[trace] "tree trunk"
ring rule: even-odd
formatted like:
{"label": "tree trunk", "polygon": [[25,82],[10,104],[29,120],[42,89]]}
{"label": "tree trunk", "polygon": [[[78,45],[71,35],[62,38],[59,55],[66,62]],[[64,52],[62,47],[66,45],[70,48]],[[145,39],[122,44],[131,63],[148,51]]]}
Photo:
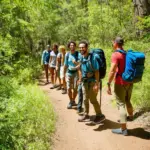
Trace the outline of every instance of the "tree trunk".
{"label": "tree trunk", "polygon": [[[150,0],[133,0],[134,8],[135,19],[135,23],[139,22],[138,21],[138,17],[144,18],[142,17],[149,16],[150,14]],[[139,36],[143,34],[143,32],[144,30],[147,34],[148,32],[149,34],[150,30],[149,28],[145,28],[142,30],[137,29],[136,33],[138,37]]]}
{"label": "tree trunk", "polygon": [[135,16],[139,16],[142,17],[150,15],[150,0],[133,0],[134,6],[134,8]]}

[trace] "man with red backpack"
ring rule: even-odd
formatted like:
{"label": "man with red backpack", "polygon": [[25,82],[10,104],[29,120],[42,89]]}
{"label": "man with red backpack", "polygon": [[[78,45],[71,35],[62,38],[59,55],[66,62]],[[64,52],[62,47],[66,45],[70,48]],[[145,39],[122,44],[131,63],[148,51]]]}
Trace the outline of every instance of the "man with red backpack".
{"label": "man with red backpack", "polygon": [[[119,120],[121,127],[122,128],[116,129],[112,129],[112,132],[117,134],[121,134],[125,136],[129,134],[128,133],[126,123],[128,121],[132,121],[133,119],[133,109],[132,105],[130,101],[132,93],[133,85],[133,83],[127,82],[123,80],[122,75],[125,69],[126,57],[124,49],[123,50],[124,40],[120,37],[118,37],[114,40],[113,45],[114,53],[112,54],[111,61],[111,67],[109,73],[108,81],[107,86],[107,92],[110,96],[112,94],[111,89],[111,83],[115,76],[114,91],[117,102],[117,105],[119,110],[120,116],[120,120]],[[126,113],[126,109],[127,109],[128,115],[128,117]]]}

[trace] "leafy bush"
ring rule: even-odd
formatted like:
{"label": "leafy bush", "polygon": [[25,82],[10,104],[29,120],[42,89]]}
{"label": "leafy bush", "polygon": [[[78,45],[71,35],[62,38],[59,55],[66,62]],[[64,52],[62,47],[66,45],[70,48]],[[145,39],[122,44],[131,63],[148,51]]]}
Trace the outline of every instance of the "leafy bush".
{"label": "leafy bush", "polygon": [[51,134],[54,130],[55,117],[52,106],[43,92],[35,85],[29,85],[25,86],[23,85],[19,86],[15,80],[11,80],[7,78],[7,81],[6,79],[0,80],[1,87],[0,92],[1,96],[0,98],[1,102],[0,109],[1,110],[0,115],[0,140],[1,146],[0,144],[0,149],[8,149],[6,150],[13,149],[32,149],[45,150],[49,149],[50,146]]}

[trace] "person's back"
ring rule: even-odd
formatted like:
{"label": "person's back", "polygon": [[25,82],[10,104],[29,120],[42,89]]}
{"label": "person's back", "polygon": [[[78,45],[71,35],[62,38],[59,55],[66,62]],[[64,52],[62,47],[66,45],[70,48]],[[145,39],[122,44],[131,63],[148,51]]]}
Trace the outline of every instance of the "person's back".
{"label": "person's back", "polygon": [[[133,85],[132,83],[126,82],[122,79],[122,73],[124,72],[125,66],[125,54],[119,52],[124,50],[123,47],[124,41],[121,37],[117,37],[113,43],[113,45],[114,53],[112,54],[111,61],[111,65],[109,73],[108,81],[107,86],[108,84],[107,92],[110,96],[112,94],[111,91],[111,86],[110,86],[113,79],[115,78],[114,91],[117,103],[118,108],[120,113],[120,118],[119,123],[120,121],[121,128],[116,129],[112,129],[112,132],[117,134],[128,135],[127,128],[126,124],[127,120],[132,120],[133,116],[133,108],[130,100],[131,98],[132,93]],[[126,110],[126,108],[129,116],[127,118]]]}
{"label": "person's back", "polygon": [[117,68],[116,73],[115,83],[118,84],[124,85],[129,84],[129,83],[123,80],[122,77],[122,73],[124,72],[125,66],[126,57],[125,54],[121,53],[117,51],[113,53],[111,58],[111,62],[117,64]]}

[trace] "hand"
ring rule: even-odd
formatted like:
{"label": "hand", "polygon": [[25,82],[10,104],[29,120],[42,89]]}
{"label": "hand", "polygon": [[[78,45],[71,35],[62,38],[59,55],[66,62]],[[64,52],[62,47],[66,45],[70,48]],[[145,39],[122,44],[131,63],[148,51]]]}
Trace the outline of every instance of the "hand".
{"label": "hand", "polygon": [[107,91],[108,94],[111,95],[112,95],[111,88],[112,87],[108,86]]}
{"label": "hand", "polygon": [[78,80],[77,83],[77,85],[80,85],[81,84],[81,80]]}
{"label": "hand", "polygon": [[96,94],[97,92],[98,94],[99,86],[96,82],[95,85],[93,86],[93,90]]}
{"label": "hand", "polygon": [[56,71],[58,71],[58,67],[56,65]]}
{"label": "hand", "polygon": [[76,64],[77,63],[74,58],[72,61],[72,63]]}

